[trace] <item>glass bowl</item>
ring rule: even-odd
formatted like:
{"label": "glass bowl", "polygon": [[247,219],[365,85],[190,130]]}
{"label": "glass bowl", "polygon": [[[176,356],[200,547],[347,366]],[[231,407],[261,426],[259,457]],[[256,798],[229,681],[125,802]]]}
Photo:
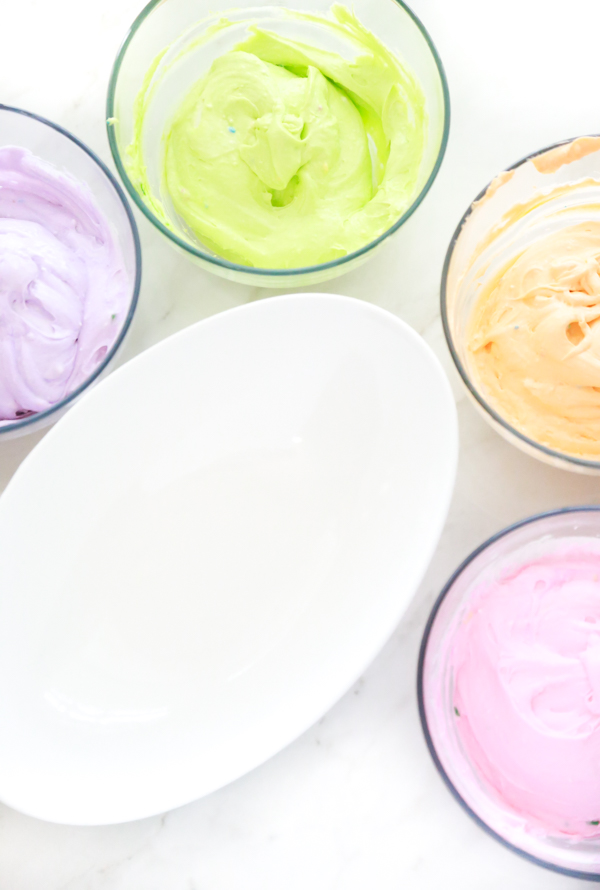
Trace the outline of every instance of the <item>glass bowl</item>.
{"label": "glass bowl", "polygon": [[[262,287],[303,286],[330,279],[351,270],[363,262],[408,219],[424,198],[437,174],[446,148],[449,126],[449,95],[443,67],[432,41],[420,21],[401,0],[357,0],[351,5],[359,21],[407,64],[419,80],[426,99],[428,116],[427,142],[412,203],[390,229],[357,251],[320,265],[292,269],[260,268],[228,261],[201,244],[192,234],[188,236],[176,218],[170,218],[176,232],[163,223],[147,199],[139,193],[128,174],[127,150],[134,138],[135,100],[149,77],[161,87],[154,92],[143,130],[144,161],[153,191],[160,194],[163,132],[175,109],[187,91],[218,56],[231,49],[246,35],[248,23],[256,22],[291,37],[317,43],[320,32],[316,25],[307,40],[305,23],[298,23],[286,15],[286,7],[297,11],[323,15],[329,12],[331,0],[295,0],[258,8],[255,0],[239,0],[234,10],[224,8],[216,12],[213,0],[151,0],[133,24],[116,59],[109,85],[107,108],[108,137],[116,166],[129,193],[142,212],[169,241],[202,267],[230,280]],[[232,26],[219,31],[215,38],[206,39],[219,24],[225,16]],[[173,48],[157,61],[158,56],[168,47]]]}
{"label": "glass bowl", "polygon": [[[535,440],[511,423],[492,405],[470,369],[467,351],[467,333],[470,317],[481,290],[513,260],[534,241],[565,226],[592,220],[600,221],[600,137],[586,136],[559,143],[528,156],[497,176],[475,199],[461,220],[450,243],[443,270],[441,288],[441,315],[446,338],[453,360],[473,402],[493,428],[509,441],[528,454],[556,467],[582,473],[600,475],[600,460],[559,451]],[[528,208],[524,215],[510,213],[522,207]],[[574,183],[580,183],[575,189],[564,190]]]}
{"label": "glass bowl", "polygon": [[41,117],[23,110],[0,104],[0,145],[23,147],[61,171],[67,173],[90,188],[97,205],[110,225],[114,237],[121,251],[130,286],[129,305],[117,337],[91,375],[77,388],[60,401],[44,411],[28,415],[18,420],[0,423],[0,441],[5,440],[38,430],[56,421],[81,395],[87,388],[108,372],[109,368],[114,362],[130,326],[137,304],[141,279],[141,253],[138,231],[131,209],[119,184],[102,161],[84,144],[61,127]]}
{"label": "glass bowl", "polygon": [[600,551],[600,506],[565,509],[532,517],[499,532],[478,548],[464,561],[447,583],[434,606],[426,626],[420,652],[418,671],[418,699],[421,722],[430,753],[443,780],[455,798],[478,824],[495,839],[532,862],[563,874],[600,882],[600,838],[581,840],[554,837],[529,827],[503,804],[470,761],[457,729],[459,716],[454,703],[454,679],[451,661],[451,648],[458,628],[468,618],[471,596],[481,583],[518,564],[520,549],[525,548],[552,548],[554,540],[584,536],[597,539]]}

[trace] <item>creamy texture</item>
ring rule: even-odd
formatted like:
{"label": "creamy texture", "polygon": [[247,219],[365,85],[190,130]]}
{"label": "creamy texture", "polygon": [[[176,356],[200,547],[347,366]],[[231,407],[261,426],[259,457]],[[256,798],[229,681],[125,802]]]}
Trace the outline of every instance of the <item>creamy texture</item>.
{"label": "creamy texture", "polygon": [[137,104],[136,141],[130,150],[131,172],[140,190],[166,225],[173,226],[165,207],[171,205],[178,219],[206,246],[231,261],[264,268],[294,268],[327,262],[363,247],[394,224],[414,199],[426,136],[425,100],[420,86],[406,67],[343,6],[335,5],[332,19],[289,12],[290,18],[330,31],[336,39],[343,37],[354,60],[251,26],[249,37],[234,50],[221,55],[182,100],[164,136],[164,203],[151,194],[141,154],[143,118],[149,104],[141,99]]}
{"label": "creamy texture", "polygon": [[0,422],[11,421],[49,408],[81,385],[97,367],[115,340],[124,320],[128,306],[130,288],[122,257],[107,221],[98,208],[89,188],[20,147],[1,147],[0,152]]}
{"label": "creamy texture", "polygon": [[583,136],[536,156],[531,159],[538,172],[545,174],[552,174],[565,165],[570,164],[600,150],[600,137],[594,136]]}
{"label": "creamy texture", "polygon": [[509,812],[523,819],[531,831],[582,839],[600,837],[600,541],[581,538],[553,542],[552,549],[523,559],[495,580],[483,583],[472,593],[469,606],[452,643],[451,666],[454,676],[454,721],[466,754],[474,768]]}
{"label": "creamy texture", "polygon": [[507,421],[532,439],[556,450],[576,456],[596,458],[600,453],[600,327],[597,323],[600,318],[600,222],[591,221],[562,229],[533,243],[504,270],[503,274],[487,285],[478,300],[469,323],[467,346],[470,369],[482,392],[489,402]]}

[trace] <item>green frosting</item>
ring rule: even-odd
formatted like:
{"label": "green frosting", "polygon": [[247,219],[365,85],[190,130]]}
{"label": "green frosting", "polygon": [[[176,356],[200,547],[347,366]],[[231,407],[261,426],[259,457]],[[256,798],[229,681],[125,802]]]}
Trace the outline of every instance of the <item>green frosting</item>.
{"label": "green frosting", "polygon": [[[164,134],[163,186],[177,215],[205,246],[233,262],[265,268],[297,268],[326,262],[360,249],[395,223],[414,197],[427,132],[424,95],[414,76],[344,6],[334,5],[332,19],[292,12],[293,17],[331,28],[353,45],[354,60],[252,27],[248,39],[215,60],[207,74],[193,86],[180,104]],[[167,225],[172,226],[160,200],[150,194],[140,153],[142,127],[147,101],[140,100],[137,107],[136,140],[131,149],[132,167],[137,170],[138,188]]]}

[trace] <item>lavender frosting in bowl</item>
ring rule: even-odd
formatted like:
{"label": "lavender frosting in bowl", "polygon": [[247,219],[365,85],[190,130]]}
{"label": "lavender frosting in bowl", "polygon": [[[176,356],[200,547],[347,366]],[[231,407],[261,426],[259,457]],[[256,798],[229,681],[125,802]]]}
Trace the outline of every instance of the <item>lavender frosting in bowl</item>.
{"label": "lavender frosting in bowl", "polygon": [[140,287],[141,257],[136,224],[120,186],[101,161],[89,149],[60,127],[27,112],[0,105],[0,437],[7,438],[40,428],[56,420],[113,362],[133,317]]}

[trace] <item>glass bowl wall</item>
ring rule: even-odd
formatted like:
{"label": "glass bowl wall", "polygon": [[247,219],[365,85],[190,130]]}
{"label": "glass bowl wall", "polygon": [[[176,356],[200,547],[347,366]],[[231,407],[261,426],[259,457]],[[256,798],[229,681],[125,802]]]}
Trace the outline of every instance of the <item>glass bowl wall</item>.
{"label": "glass bowl wall", "polygon": [[578,841],[547,836],[528,830],[524,822],[506,809],[476,772],[466,754],[457,729],[457,719],[454,707],[454,681],[451,663],[452,643],[458,626],[468,613],[472,595],[484,579],[506,570],[513,560],[518,564],[518,551],[525,547],[550,547],[554,539],[589,537],[600,539],[600,506],[566,509],[529,518],[498,533],[473,552],[451,577],[435,604],[428,621],[421,646],[418,674],[418,695],[420,716],[427,744],[435,764],[451,793],[475,821],[496,840],[535,863],[562,873],[589,880],[600,881],[600,842],[596,840]]}
{"label": "glass bowl wall", "polygon": [[114,236],[120,248],[130,285],[129,304],[120,330],[115,341],[93,373],[83,384],[51,408],[16,421],[0,423],[0,441],[38,430],[56,421],[79,397],[88,387],[108,372],[113,365],[130,326],[137,304],[141,280],[141,252],[137,227],[123,190],[105,165],[88,147],[67,131],[50,121],[20,109],[0,104],[0,146],[14,145],[28,149],[35,155],[88,186],[99,208],[109,222]]}
{"label": "glass bowl wall", "polygon": [[[530,438],[498,413],[474,379],[469,367],[467,351],[467,333],[469,320],[480,293],[506,265],[536,240],[569,225],[591,220],[600,220],[600,137],[579,137],[536,152],[502,173],[477,196],[459,223],[448,250],[442,276],[441,295],[441,312],[446,339],[454,362],[472,400],[491,426],[510,442],[528,454],[556,467],[589,474],[600,475],[600,460],[581,458],[554,450]],[[513,222],[510,213],[516,206],[532,204],[530,211]],[[573,142],[582,150],[572,152],[573,159],[554,168],[562,157],[568,158]],[[561,192],[561,187],[580,181],[582,186],[566,194]]]}
{"label": "glass bowl wall", "polygon": [[[163,223],[148,201],[139,193],[128,174],[127,149],[134,137],[135,102],[148,72],[160,53],[169,48],[152,75],[152,84],[158,83],[148,107],[142,137],[143,150],[150,186],[155,194],[161,194],[162,137],[167,124],[181,98],[217,57],[230,50],[244,38],[249,23],[259,22],[261,26],[292,37],[328,46],[322,29],[297,22],[286,15],[287,8],[315,14],[327,15],[331,5],[330,0],[292,0],[258,8],[254,0],[242,0],[231,10],[226,7],[216,12],[213,0],[152,0],[134,22],[116,60],[110,81],[107,104],[107,123],[110,145],[117,168],[130,195],[149,220],[170,242],[203,268],[231,280],[252,285],[281,288],[303,286],[333,278],[354,268],[366,260],[392,234],[396,232],[422,201],[437,173],[446,147],[449,125],[449,101],[447,85],[441,62],[426,30],[409,8],[397,0],[357,0],[351,5],[358,19],[410,67],[420,82],[426,98],[428,117],[428,137],[417,187],[411,204],[391,228],[356,252],[323,264],[297,269],[262,269],[234,263],[220,257],[185,231],[177,220],[169,219],[174,229]],[[206,41],[207,31],[225,17],[233,24]]]}

